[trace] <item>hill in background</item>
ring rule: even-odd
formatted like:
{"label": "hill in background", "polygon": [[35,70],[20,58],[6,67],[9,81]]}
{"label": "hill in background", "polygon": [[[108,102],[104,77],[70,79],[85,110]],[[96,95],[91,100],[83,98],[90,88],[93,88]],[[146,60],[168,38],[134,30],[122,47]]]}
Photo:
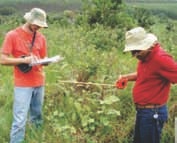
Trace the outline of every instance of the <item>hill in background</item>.
{"label": "hill in background", "polygon": [[81,0],[52,0],[48,1],[38,0],[33,1],[35,0],[1,0],[0,3],[0,8],[9,7],[13,8],[18,11],[18,12],[23,13],[30,10],[30,9],[34,7],[38,7],[43,9],[47,12],[59,12],[63,11],[67,9],[68,10],[76,10],[80,9],[82,5]]}

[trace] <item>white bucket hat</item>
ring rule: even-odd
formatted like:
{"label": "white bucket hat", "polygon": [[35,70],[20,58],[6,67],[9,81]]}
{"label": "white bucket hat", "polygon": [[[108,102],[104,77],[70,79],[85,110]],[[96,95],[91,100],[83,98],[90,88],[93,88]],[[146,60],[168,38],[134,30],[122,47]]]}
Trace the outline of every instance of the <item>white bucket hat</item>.
{"label": "white bucket hat", "polygon": [[46,15],[45,11],[39,8],[34,8],[32,9],[31,10],[31,11],[25,14],[24,17],[26,20],[28,22],[32,24],[38,25],[39,26],[43,28],[47,28],[48,26],[46,22]]}
{"label": "white bucket hat", "polygon": [[136,50],[146,50],[152,46],[155,41],[157,41],[157,37],[154,34],[148,33],[143,29],[145,28],[140,27],[136,27],[138,28],[135,28],[131,30],[126,32],[125,41],[125,47],[124,52],[126,52]]}

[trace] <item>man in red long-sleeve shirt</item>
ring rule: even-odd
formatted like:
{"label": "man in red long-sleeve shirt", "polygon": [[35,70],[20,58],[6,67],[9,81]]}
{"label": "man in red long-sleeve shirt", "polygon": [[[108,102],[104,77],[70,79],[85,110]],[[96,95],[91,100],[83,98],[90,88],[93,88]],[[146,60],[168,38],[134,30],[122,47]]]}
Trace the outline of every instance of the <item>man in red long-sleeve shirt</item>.
{"label": "man in red long-sleeve shirt", "polygon": [[135,81],[133,92],[133,100],[136,107],[137,114],[136,115],[136,119],[134,137],[134,143],[160,143],[160,137],[162,129],[164,124],[167,120],[168,115],[167,108],[166,104],[168,99],[171,83],[177,83],[177,63],[175,63],[172,57],[162,49],[160,45],[157,41],[157,37],[154,34],[148,33],[141,27],[138,27],[133,29],[126,32],[126,43],[125,47],[124,52],[130,51],[134,57],[135,57],[139,60],[137,70],[137,72],[120,76],[117,82],[118,82],[124,79],[128,81]]}

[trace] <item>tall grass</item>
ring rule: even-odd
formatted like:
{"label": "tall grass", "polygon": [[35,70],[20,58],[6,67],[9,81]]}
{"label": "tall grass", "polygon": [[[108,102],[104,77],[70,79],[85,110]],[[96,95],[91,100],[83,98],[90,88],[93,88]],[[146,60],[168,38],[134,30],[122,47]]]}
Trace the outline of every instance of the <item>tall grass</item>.
{"label": "tall grass", "polygon": [[[123,54],[124,43],[119,40],[119,32],[117,29],[113,29],[97,24],[94,29],[91,28],[86,25],[79,26],[77,25],[62,25],[58,23],[54,24],[49,24],[49,29],[42,29],[41,31],[47,38],[48,51],[49,57],[60,55],[64,57],[63,61],[45,67],[46,78],[45,99],[43,111],[44,115],[44,125],[38,130],[32,127],[27,124],[26,129],[25,139],[24,143],[104,143],[128,143],[132,142],[135,117],[136,112],[132,100],[132,88],[135,83],[128,83],[126,90],[119,90],[115,88],[96,85],[97,86],[91,86],[69,83],[62,83],[61,80],[99,83],[103,83],[113,85],[120,74],[134,72],[136,69],[137,60],[131,57],[130,53]],[[9,142],[9,136],[12,120],[13,86],[12,67],[0,66],[0,114],[2,118],[0,118],[0,142],[4,143]],[[165,50],[174,55],[177,55],[175,43],[175,33],[177,30],[176,26],[172,27],[175,32],[170,32],[165,28],[169,23],[164,22],[158,23],[161,20],[157,19],[157,23],[148,29],[157,35]],[[168,102],[170,112],[169,121],[165,126],[162,138],[162,143],[174,143],[174,124],[173,120],[174,116],[174,110],[173,105],[176,101],[176,86],[173,86],[170,94],[169,103]],[[5,33],[10,29],[16,26],[12,23],[7,25],[1,25],[1,33]],[[176,21],[170,21],[170,24],[175,25]],[[1,44],[3,39],[1,35]]]}

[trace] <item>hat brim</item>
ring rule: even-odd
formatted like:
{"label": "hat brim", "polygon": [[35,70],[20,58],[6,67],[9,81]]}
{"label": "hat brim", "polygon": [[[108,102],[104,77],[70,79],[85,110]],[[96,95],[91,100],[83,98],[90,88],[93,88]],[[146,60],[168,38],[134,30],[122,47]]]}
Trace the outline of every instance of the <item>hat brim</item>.
{"label": "hat brim", "polygon": [[126,52],[136,50],[146,50],[150,48],[153,44],[156,40],[157,42],[157,37],[154,35],[149,33],[149,34],[146,35],[146,38],[140,41],[136,41],[131,43],[126,44],[125,47],[124,51],[122,52]]}
{"label": "hat brim", "polygon": [[43,28],[48,28],[48,26],[46,22],[43,22],[35,20],[36,21],[31,22],[31,24],[34,24],[39,26]]}

